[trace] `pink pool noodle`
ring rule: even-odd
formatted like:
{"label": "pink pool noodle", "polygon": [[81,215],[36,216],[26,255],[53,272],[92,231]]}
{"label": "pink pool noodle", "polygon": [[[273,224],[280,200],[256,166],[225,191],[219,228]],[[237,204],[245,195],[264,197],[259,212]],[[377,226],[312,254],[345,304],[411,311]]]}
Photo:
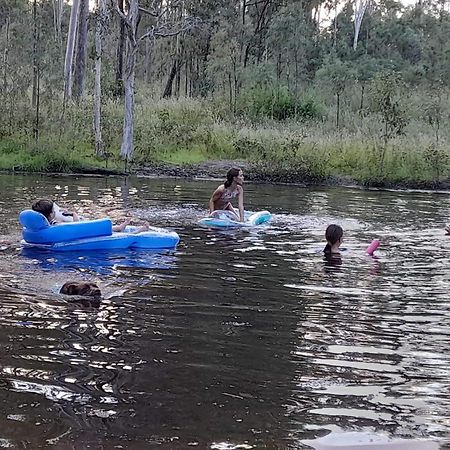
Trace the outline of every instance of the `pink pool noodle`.
{"label": "pink pool noodle", "polygon": [[380,245],[380,241],[378,239],[374,239],[369,246],[366,251],[366,252],[368,255],[372,255],[379,246]]}

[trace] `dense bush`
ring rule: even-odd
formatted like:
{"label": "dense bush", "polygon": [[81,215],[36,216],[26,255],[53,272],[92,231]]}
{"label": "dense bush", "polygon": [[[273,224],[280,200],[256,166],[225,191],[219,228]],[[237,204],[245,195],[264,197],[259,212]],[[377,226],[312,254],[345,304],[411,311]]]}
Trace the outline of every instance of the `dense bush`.
{"label": "dense bush", "polygon": [[257,87],[243,93],[238,100],[238,112],[244,116],[253,119],[264,119],[268,118],[280,121],[291,119],[303,120],[314,119],[321,117],[322,113],[320,106],[312,99],[298,99],[286,88],[269,88]]}

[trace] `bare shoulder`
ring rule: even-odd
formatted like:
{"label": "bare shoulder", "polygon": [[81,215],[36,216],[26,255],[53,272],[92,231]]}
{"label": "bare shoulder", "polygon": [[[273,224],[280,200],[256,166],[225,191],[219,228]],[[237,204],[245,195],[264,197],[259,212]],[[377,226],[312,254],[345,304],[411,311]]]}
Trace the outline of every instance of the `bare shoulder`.
{"label": "bare shoulder", "polygon": [[225,187],[223,183],[222,185],[218,186],[214,192],[214,194],[221,193],[225,190]]}

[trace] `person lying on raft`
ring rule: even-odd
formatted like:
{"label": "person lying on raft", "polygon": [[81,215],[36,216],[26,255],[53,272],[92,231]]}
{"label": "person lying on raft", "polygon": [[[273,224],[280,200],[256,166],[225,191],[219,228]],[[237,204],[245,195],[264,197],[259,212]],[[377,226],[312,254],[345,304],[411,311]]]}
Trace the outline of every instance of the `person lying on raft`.
{"label": "person lying on raft", "polygon": [[80,219],[76,212],[70,212],[66,210],[61,211],[61,215],[57,218],[57,209],[53,201],[45,199],[39,199],[32,204],[32,208],[33,210],[42,214],[46,217],[50,225],[54,225],[60,223],[64,223],[63,216],[70,216],[73,218],[73,222],[78,222]]}
{"label": "person lying on raft", "polygon": [[[48,221],[50,225],[55,225],[65,222],[61,218],[57,217],[55,209],[55,204],[53,201],[46,199],[41,199],[34,202],[32,206],[33,210],[40,213],[44,215]],[[122,223],[118,225],[112,225],[112,232],[123,232],[127,226],[131,223],[131,219],[127,219]],[[73,222],[77,222],[80,221],[79,217],[76,212],[63,211],[62,214],[64,217],[69,215],[73,217]],[[143,226],[139,227],[135,230],[131,233],[137,233],[149,230],[147,225]]]}
{"label": "person lying on raft", "polygon": [[[216,211],[229,211],[235,218],[234,220],[244,222],[243,188],[244,177],[242,170],[235,168],[231,168],[227,173],[227,180],[214,191],[209,202],[209,209],[211,216]],[[237,197],[239,214],[231,204],[231,200]]]}

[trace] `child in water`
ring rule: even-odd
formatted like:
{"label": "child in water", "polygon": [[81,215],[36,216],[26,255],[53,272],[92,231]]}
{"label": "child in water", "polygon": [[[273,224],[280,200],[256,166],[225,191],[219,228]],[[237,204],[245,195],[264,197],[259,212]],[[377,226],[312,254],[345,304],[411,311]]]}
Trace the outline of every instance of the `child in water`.
{"label": "child in water", "polygon": [[[214,191],[209,202],[209,206],[210,214],[212,214],[216,211],[229,211],[233,217],[234,220],[242,222],[244,221],[243,188],[244,177],[241,169],[237,168],[231,168],[227,173],[227,180]],[[237,196],[239,213],[235,209],[231,204],[231,200]]]}
{"label": "child in water", "polygon": [[325,256],[340,255],[339,248],[343,241],[343,230],[341,226],[334,224],[332,224],[327,227],[325,234],[325,238],[327,243],[323,251],[324,251]]}
{"label": "child in water", "polygon": [[[64,223],[64,220],[57,216],[55,208],[55,203],[51,200],[45,199],[41,199],[34,202],[32,206],[33,210],[40,213],[44,215],[48,221],[50,225],[56,225],[60,223]],[[118,225],[112,225],[112,232],[123,232],[130,223],[132,219],[127,219],[122,223]],[[77,222],[80,221],[79,217],[76,212],[62,211],[62,216],[73,216],[73,222]],[[148,230],[148,227],[145,225],[140,227],[132,233],[137,233]]]}

